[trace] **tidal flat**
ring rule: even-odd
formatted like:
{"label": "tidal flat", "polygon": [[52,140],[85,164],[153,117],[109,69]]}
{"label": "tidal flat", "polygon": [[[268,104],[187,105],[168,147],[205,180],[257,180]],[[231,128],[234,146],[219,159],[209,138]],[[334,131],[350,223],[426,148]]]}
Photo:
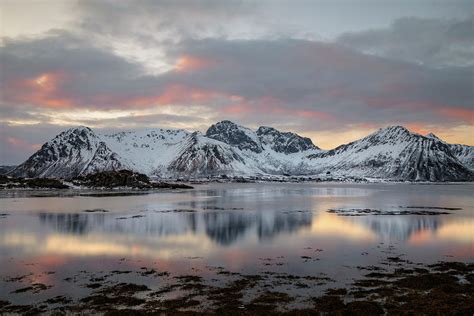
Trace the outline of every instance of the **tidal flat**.
{"label": "tidal flat", "polygon": [[474,252],[473,248],[474,212],[473,184],[444,185],[315,183],[293,184],[199,184],[194,190],[116,194],[45,194],[35,191],[2,193],[0,202],[0,313],[25,314],[222,314],[359,315],[408,314],[471,315],[474,311]]}

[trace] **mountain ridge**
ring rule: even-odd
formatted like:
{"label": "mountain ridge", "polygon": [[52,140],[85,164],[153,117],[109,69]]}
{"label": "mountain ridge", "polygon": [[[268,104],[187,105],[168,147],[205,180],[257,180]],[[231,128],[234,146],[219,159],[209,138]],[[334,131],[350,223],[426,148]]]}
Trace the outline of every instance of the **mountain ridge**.
{"label": "mountain ridge", "polygon": [[229,175],[245,176],[302,175],[324,175],[328,174],[344,177],[372,178],[403,181],[472,181],[474,177],[472,166],[472,150],[469,146],[445,143],[433,134],[424,136],[410,131],[402,126],[388,126],[351,143],[341,145],[331,150],[321,150],[310,139],[291,132],[282,132],[272,127],[262,126],[254,130],[226,120],[210,126],[205,134],[176,129],[155,129],[107,134],[100,134],[87,127],[82,126],[64,131],[45,144],[23,163],[7,174],[15,176],[68,178],[103,171],[128,169],[158,177],[199,177]]}
{"label": "mountain ridge", "polygon": [[308,157],[315,160],[318,164],[333,173],[369,177],[382,177],[396,180],[423,181],[455,181],[463,178],[472,179],[472,171],[461,163],[457,157],[453,154],[449,145],[437,139],[412,132],[402,126],[387,126],[363,138],[350,143],[339,146],[332,150]]}

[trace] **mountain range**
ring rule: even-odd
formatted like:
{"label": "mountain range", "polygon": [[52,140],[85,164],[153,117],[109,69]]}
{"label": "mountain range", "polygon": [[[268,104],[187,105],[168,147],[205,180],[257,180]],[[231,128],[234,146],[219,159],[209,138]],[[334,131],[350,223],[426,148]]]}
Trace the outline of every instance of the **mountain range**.
{"label": "mountain range", "polygon": [[402,126],[390,126],[379,130],[361,139],[330,150],[322,150],[309,139],[290,132],[283,132],[271,127],[263,126],[253,130],[228,121],[221,121],[209,127],[205,134],[175,129],[159,129],[100,134],[87,127],[79,127],[66,130],[45,144],[23,163],[7,173],[12,176],[23,177],[43,177],[68,178],[104,171],[127,169],[162,178],[185,178],[217,176],[323,176],[368,178],[403,181],[474,181],[474,146],[448,144],[432,134],[424,136],[410,131]]}

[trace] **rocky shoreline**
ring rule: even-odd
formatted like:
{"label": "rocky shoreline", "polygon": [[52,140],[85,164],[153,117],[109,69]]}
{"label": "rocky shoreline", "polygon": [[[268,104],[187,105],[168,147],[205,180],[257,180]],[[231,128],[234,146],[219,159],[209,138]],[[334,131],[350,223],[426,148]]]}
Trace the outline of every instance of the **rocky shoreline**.
{"label": "rocky shoreline", "polygon": [[[350,286],[341,287],[331,286],[335,281],[322,274],[303,276],[268,271],[257,275],[251,275],[226,270],[222,267],[208,267],[214,274],[214,283],[195,273],[183,275],[174,275],[166,271],[158,271],[151,267],[144,266],[134,270],[116,270],[98,273],[82,271],[65,279],[66,282],[71,282],[89,290],[89,295],[74,299],[66,294],[46,299],[39,304],[25,305],[14,304],[4,298],[0,302],[0,312],[5,313],[35,314],[50,313],[60,315],[82,313],[113,315],[251,315],[259,314],[274,315],[415,315],[471,315],[474,311],[474,264],[455,262],[439,262],[431,264],[414,263],[395,256],[388,257],[378,266],[357,267],[366,274],[361,278],[354,280]],[[5,278],[1,282],[18,283],[18,288],[9,294],[13,295],[27,293],[34,295],[48,290],[53,286],[36,282],[25,285],[31,276],[27,275]],[[157,289],[143,284],[120,281],[121,275],[151,278],[161,284]],[[280,291],[282,285],[287,289],[307,289],[308,296],[304,298],[287,291]],[[312,293],[312,289],[322,285],[327,289],[321,294]]]}
{"label": "rocky shoreline", "polygon": [[111,171],[101,172],[71,179],[35,178],[17,178],[4,175],[0,175],[0,189],[50,189],[54,190],[61,189],[137,189],[143,190],[154,189],[191,189],[194,187],[181,183],[172,183],[155,181],[151,181],[146,175],[126,170],[120,170],[118,171]]}

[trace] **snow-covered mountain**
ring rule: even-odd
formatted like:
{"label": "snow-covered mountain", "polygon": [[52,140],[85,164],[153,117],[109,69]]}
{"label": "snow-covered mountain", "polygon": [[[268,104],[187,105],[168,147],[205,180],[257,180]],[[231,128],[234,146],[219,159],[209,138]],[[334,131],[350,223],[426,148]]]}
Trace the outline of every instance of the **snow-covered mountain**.
{"label": "snow-covered mountain", "polygon": [[247,150],[252,151],[256,153],[261,153],[263,150],[262,146],[255,132],[248,128],[240,126],[230,121],[225,120],[217,123],[213,125],[208,129],[206,133],[206,137],[214,139],[236,147],[242,150]]}
{"label": "snow-covered mountain", "polygon": [[267,145],[276,152],[287,154],[295,153],[310,150],[321,150],[312,143],[311,139],[304,137],[302,137],[294,133],[288,132],[281,132],[271,127],[261,126],[256,133],[260,141],[263,145]]}
{"label": "snow-covered mountain", "polygon": [[230,121],[222,121],[211,126],[206,133],[206,137],[225,143],[235,149],[246,167],[234,168],[236,174],[252,175],[259,174],[268,174],[273,175],[290,174],[299,175],[312,173],[312,168],[307,163],[308,161],[307,156],[321,152],[319,148],[314,145],[310,139],[302,137],[296,134],[287,132],[281,132],[275,129],[268,127],[261,127],[254,131],[250,129],[236,124]]}
{"label": "snow-covered mountain", "polygon": [[171,163],[179,154],[187,139],[191,133],[183,130],[165,129],[156,129],[150,130],[133,131],[102,135],[102,138],[112,150],[125,159],[130,162],[132,169],[139,172],[150,175],[163,175],[167,173],[168,167]]}
{"label": "snow-covered mountain", "polygon": [[413,133],[401,126],[391,126],[379,130],[369,136],[348,144],[342,145],[332,150],[309,156],[320,172],[328,171],[332,174],[414,181],[452,181],[473,179],[473,173],[460,162],[452,152],[450,146],[440,140]]}
{"label": "snow-covered mountain", "polygon": [[454,156],[464,165],[472,170],[474,170],[474,146],[465,145],[459,144],[449,144],[443,141],[434,134],[430,133],[426,136],[440,141],[441,141],[449,146]]}
{"label": "snow-covered mountain", "polygon": [[58,177],[67,178],[106,170],[129,169],[152,176],[165,177],[186,177],[232,175],[252,176],[265,175],[330,175],[403,180],[452,181],[470,180],[474,179],[474,172],[468,168],[472,165],[472,147],[448,144],[432,136],[424,136],[411,132],[400,126],[394,126],[382,129],[360,140],[326,151],[320,149],[309,139],[290,132],[281,132],[271,127],[260,127],[255,131],[228,121],[222,121],[211,126],[204,135],[199,132],[192,133],[184,130],[162,129],[104,134],[99,134],[86,127],[81,127],[63,132],[47,143],[27,160],[8,174],[15,176],[34,177]]}
{"label": "snow-covered mountain", "polygon": [[8,175],[26,177],[49,177],[66,178],[103,171],[131,168],[131,164],[109,148],[103,139],[96,134],[88,127],[79,127],[64,131],[50,141],[46,143],[35,153],[23,163],[8,173]]}
{"label": "snow-covered mountain", "polygon": [[229,145],[219,141],[205,137],[200,132],[194,132],[185,139],[176,157],[171,162],[168,168],[168,172],[178,175],[215,175],[233,173],[245,173],[246,169],[245,163],[245,159],[240,155],[236,149]]}

